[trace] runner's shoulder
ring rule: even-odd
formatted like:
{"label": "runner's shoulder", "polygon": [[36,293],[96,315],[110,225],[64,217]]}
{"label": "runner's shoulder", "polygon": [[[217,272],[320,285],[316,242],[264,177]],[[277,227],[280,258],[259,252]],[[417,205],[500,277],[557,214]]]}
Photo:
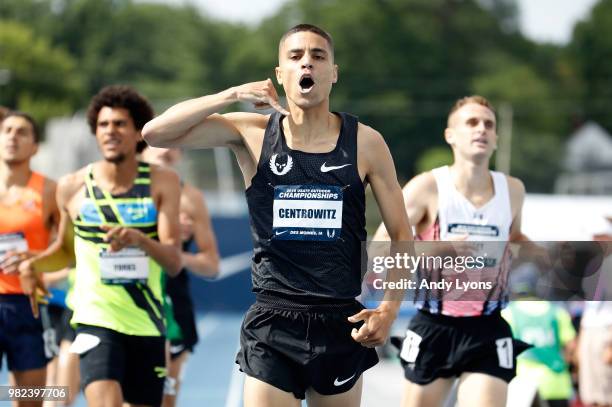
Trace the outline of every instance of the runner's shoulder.
{"label": "runner's shoulder", "polygon": [[158,185],[162,186],[167,187],[171,185],[180,185],[180,178],[176,170],[172,168],[161,166],[154,164],[150,164],[151,184],[154,185]]}
{"label": "runner's shoulder", "polygon": [[50,198],[55,199],[55,195],[57,187],[57,182],[54,180],[39,173],[43,179],[43,189],[42,193],[44,198]]}
{"label": "runner's shoulder", "polygon": [[369,126],[359,121],[357,130],[358,138],[359,143],[365,143],[368,145],[373,146],[379,143],[385,143],[384,139],[381,133]]}
{"label": "runner's shoulder", "polygon": [[206,206],[204,198],[204,194],[201,190],[190,184],[184,182],[181,192],[181,211],[187,214],[193,218],[197,212],[199,208]]}
{"label": "runner's shoulder", "polygon": [[518,178],[507,175],[506,174],[508,185],[509,191],[512,197],[516,198],[520,198],[524,197],[526,190],[523,182],[519,179]]}
{"label": "runner's shoulder", "polygon": [[412,199],[429,198],[433,196],[437,196],[437,186],[435,178],[432,171],[427,171],[413,177],[403,188],[404,194]]}
{"label": "runner's shoulder", "polygon": [[65,175],[59,178],[57,185],[57,195],[66,198],[70,198],[75,194],[84,186],[86,177],[88,172],[88,167],[84,167],[76,171]]}
{"label": "runner's shoulder", "polygon": [[390,151],[381,133],[369,126],[360,122],[359,121],[357,132],[357,148],[359,156],[365,158],[370,165],[380,162],[381,158],[385,156],[390,156]]}

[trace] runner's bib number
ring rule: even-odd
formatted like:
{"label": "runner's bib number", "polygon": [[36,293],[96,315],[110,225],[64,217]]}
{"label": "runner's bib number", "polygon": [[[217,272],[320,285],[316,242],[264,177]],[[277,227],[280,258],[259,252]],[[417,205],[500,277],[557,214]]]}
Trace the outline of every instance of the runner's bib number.
{"label": "runner's bib number", "polygon": [[500,234],[498,226],[490,225],[469,224],[461,223],[452,223],[448,225],[448,233],[450,234],[463,235],[465,234],[469,235],[468,240],[483,240],[483,238],[497,238]]}
{"label": "runner's bib number", "polygon": [[103,284],[122,285],[138,283],[146,283],[149,273],[149,258],[143,250],[132,248],[128,248],[115,252],[101,251],[99,259],[101,277]]}
{"label": "runner's bib number", "polygon": [[476,254],[480,256],[486,254],[484,261],[484,267],[489,268],[496,267],[501,261],[506,249],[506,242],[498,240],[500,233],[498,226],[492,225],[485,225],[461,223],[452,223],[448,225],[448,234],[457,236],[468,235],[466,241],[480,242],[476,248]]}
{"label": "runner's bib number", "polygon": [[0,261],[5,260],[6,253],[11,252],[27,252],[29,247],[23,233],[17,233],[0,234]]}
{"label": "runner's bib number", "polygon": [[325,185],[281,185],[274,188],[272,240],[303,240],[334,241],[340,237],[342,226],[343,195],[341,187]]}

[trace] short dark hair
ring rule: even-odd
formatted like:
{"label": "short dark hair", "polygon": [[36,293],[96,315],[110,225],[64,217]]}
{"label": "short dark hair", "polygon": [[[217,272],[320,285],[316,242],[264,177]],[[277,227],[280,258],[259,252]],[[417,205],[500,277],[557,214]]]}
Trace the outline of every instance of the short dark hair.
{"label": "short dark hair", "polygon": [[332,55],[334,54],[334,45],[333,40],[330,34],[324,30],[314,25],[310,24],[299,24],[289,29],[289,30],[284,33],[279,42],[279,53],[283,43],[287,37],[293,34],[300,32],[311,32],[316,34],[320,36],[326,40],[330,48]]}
{"label": "short dark hair", "polygon": [[[136,129],[141,130],[148,121],[152,120],[154,116],[154,112],[152,107],[146,98],[138,93],[134,88],[126,85],[111,85],[103,88],[92,98],[87,111],[87,119],[91,132],[95,134],[97,124],[98,114],[103,107],[119,108],[123,108],[128,110],[133,121]],[[146,146],[146,142],[143,140],[137,144],[137,152],[140,153]]]}
{"label": "short dark hair", "polygon": [[468,104],[478,104],[488,108],[493,114],[497,114],[492,104],[489,100],[482,96],[478,95],[472,95],[461,98],[456,101],[452,107],[449,112],[447,121],[450,128],[450,119],[453,114],[458,110],[464,106]]}
{"label": "short dark hair", "polygon": [[5,113],[3,117],[0,118],[0,123],[8,118],[13,117],[17,117],[25,119],[31,126],[32,128],[35,143],[39,143],[41,136],[39,126],[35,119],[30,115],[24,112],[18,111],[10,111],[10,110]]}

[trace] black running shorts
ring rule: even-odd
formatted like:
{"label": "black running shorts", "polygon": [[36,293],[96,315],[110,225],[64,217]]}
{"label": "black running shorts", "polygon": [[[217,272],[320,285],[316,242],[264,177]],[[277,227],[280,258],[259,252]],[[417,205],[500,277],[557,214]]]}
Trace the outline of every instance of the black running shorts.
{"label": "black running shorts", "polygon": [[353,324],[346,319],[364,308],[356,300],[349,303],[329,305],[300,305],[277,299],[258,295],[257,301],[247,312],[241,328],[240,348],[236,361],[247,375],[256,378],[284,391],[293,393],[297,399],[304,399],[306,390],[310,388],[323,395],[330,395],[343,393],[351,389],[363,372],[376,364],[378,360],[375,350],[364,347],[351,338],[351,329],[359,327],[361,323]]}
{"label": "black running shorts", "polygon": [[78,325],[75,343],[79,340],[79,335],[92,335],[100,339],[98,344],[80,354],[80,361],[81,383],[84,390],[90,383],[100,380],[114,380],[119,382],[122,389],[124,401],[128,403],[155,406],[161,405],[166,370],[165,363],[165,337],[141,336],[126,335],[106,328],[83,325]]}
{"label": "black running shorts", "polygon": [[464,372],[482,373],[496,377],[509,383],[516,374],[516,359],[519,354],[530,346],[523,342],[513,339],[511,329],[499,312],[492,315],[472,317],[453,317],[432,314],[420,310],[409,324],[406,337],[401,345],[400,359],[405,372],[406,379],[417,384],[425,385],[439,378],[451,378],[460,376]]}
{"label": "black running shorts", "polygon": [[66,307],[62,313],[61,320],[58,332],[58,339],[60,343],[65,340],[71,342],[73,342],[76,336],[76,329],[72,326],[70,322],[73,316],[73,312],[70,308]]}
{"label": "black running shorts", "polygon": [[171,359],[175,359],[185,352],[193,353],[195,345],[198,343],[198,337],[193,308],[184,308],[175,304],[173,304],[174,319],[179,326],[181,331],[181,339],[172,339],[170,342],[170,353]]}

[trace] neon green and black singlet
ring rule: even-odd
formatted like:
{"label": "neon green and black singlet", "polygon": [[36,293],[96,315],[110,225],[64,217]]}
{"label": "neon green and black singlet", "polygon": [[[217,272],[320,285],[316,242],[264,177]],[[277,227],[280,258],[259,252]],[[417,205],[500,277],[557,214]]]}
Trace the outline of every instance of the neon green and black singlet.
{"label": "neon green and black singlet", "polygon": [[131,189],[123,194],[113,195],[97,186],[92,174],[92,165],[89,166],[86,177],[86,194],[74,224],[75,234],[76,276],[72,301],[74,306],[73,323],[104,327],[124,334],[143,336],[164,336],[165,330],[162,303],[161,266],[139,249],[129,249],[111,254],[106,251],[109,246],[103,239],[105,232],[99,226],[124,226],[140,230],[150,238],[157,239],[157,210],[150,191],[150,164],[139,163],[137,176]]}

